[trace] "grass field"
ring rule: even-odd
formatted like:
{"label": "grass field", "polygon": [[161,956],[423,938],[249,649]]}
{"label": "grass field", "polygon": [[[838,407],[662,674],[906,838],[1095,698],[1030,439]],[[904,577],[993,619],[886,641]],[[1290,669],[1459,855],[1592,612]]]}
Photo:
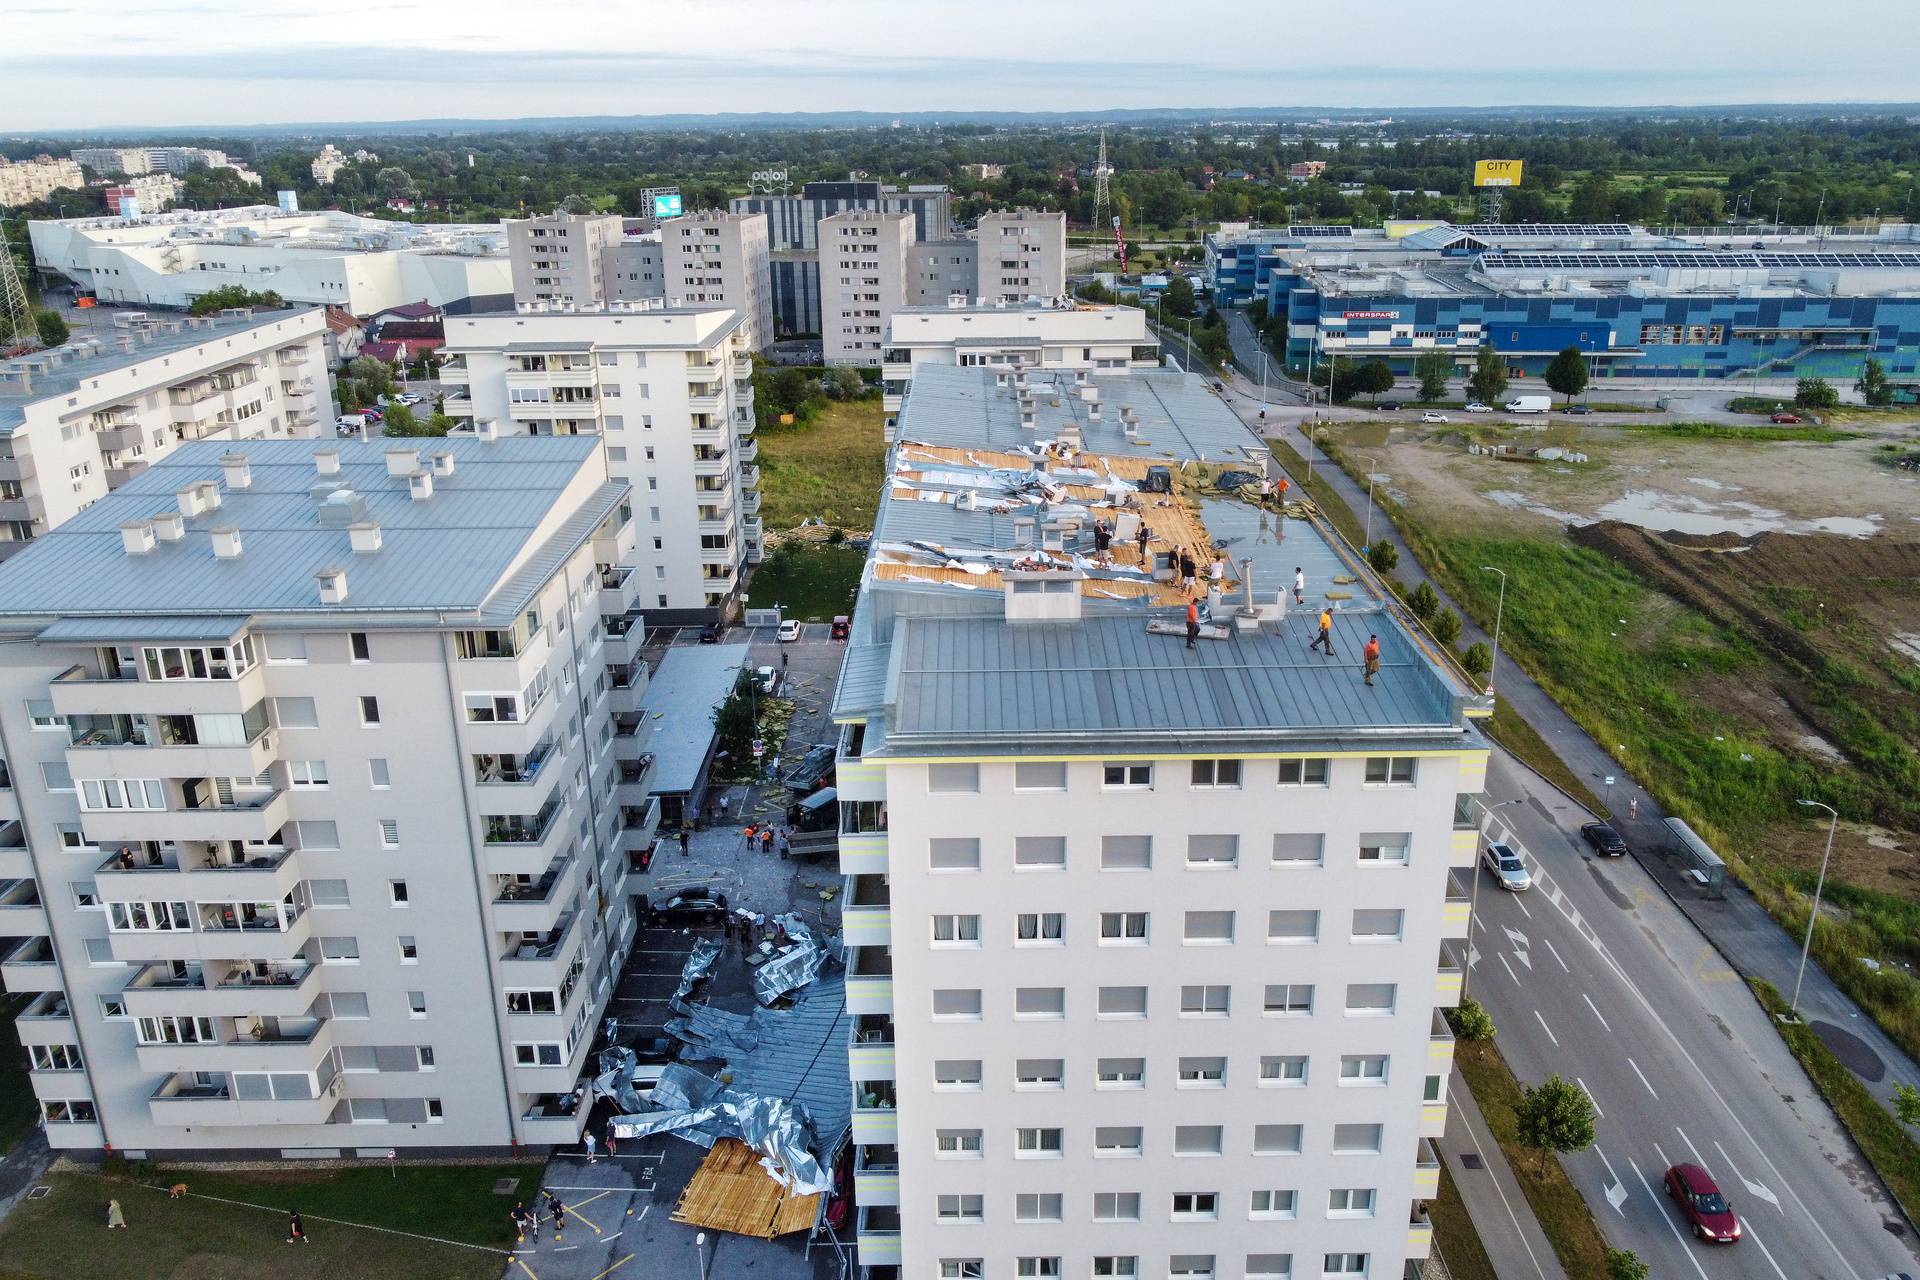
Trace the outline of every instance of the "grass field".
{"label": "grass field", "polygon": [[5,999],[0,1005],[0,1154],[4,1154],[37,1124],[39,1112],[30,1084],[26,1052],[20,1044],[14,1020],[16,1015],[34,997],[25,993]]}
{"label": "grass field", "polygon": [[779,604],[785,617],[824,622],[838,615],[851,614],[865,553],[843,546],[790,542],[783,545],[756,568],[749,583],[748,607],[769,608]]}
{"label": "grass field", "polygon": [[[50,1196],[19,1203],[0,1232],[0,1276],[55,1280],[252,1280],[257,1277],[324,1280],[498,1280],[512,1236],[506,1217],[515,1197],[493,1195],[495,1179],[516,1178],[518,1196],[530,1195],[540,1180],[539,1164],[363,1168],[335,1170],[257,1171],[223,1176],[199,1171],[152,1174],[153,1187],[125,1178],[73,1173],[49,1175]],[[301,1210],[312,1245],[285,1245],[286,1213],[292,1206]],[[107,1200],[118,1198],[129,1224],[125,1232],[105,1229]],[[175,1202],[157,1187],[186,1180],[193,1194]]]}
{"label": "grass field", "polygon": [[830,403],[810,425],[793,427],[767,426],[756,432],[762,476],[762,522],[767,531],[785,531],[815,517],[838,527],[864,531],[872,528],[882,483],[885,448],[881,399]]}
{"label": "grass field", "polygon": [[1637,423],[1620,424],[1624,430],[1637,434],[1695,440],[1740,441],[1769,443],[1794,442],[1835,443],[1859,438],[1859,433],[1839,431],[1813,424],[1748,426],[1735,424],[1695,422],[1671,422]]}

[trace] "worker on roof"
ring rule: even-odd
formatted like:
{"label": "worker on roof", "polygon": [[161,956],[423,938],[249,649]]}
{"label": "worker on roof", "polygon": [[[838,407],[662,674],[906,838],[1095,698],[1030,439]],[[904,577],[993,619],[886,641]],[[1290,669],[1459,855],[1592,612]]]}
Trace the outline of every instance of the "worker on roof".
{"label": "worker on roof", "polygon": [[1187,604],[1186,613],[1186,648],[1191,649],[1197,648],[1195,643],[1200,633],[1199,611],[1197,598],[1190,598]]}
{"label": "worker on roof", "polygon": [[1319,633],[1309,647],[1310,651],[1316,648],[1322,648],[1326,656],[1333,657],[1333,649],[1331,641],[1331,625],[1332,617],[1330,608],[1324,607],[1319,616]]}
{"label": "worker on roof", "polygon": [[1363,656],[1365,683],[1368,687],[1374,687],[1374,677],[1380,670],[1380,645],[1376,634],[1371,634],[1363,649]]}

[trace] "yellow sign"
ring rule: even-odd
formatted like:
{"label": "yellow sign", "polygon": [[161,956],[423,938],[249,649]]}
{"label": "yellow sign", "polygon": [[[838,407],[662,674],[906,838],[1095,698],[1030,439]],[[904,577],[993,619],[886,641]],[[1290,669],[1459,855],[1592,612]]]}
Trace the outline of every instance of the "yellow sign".
{"label": "yellow sign", "polygon": [[1520,185],[1523,162],[1518,160],[1479,160],[1474,163],[1474,187],[1511,187]]}

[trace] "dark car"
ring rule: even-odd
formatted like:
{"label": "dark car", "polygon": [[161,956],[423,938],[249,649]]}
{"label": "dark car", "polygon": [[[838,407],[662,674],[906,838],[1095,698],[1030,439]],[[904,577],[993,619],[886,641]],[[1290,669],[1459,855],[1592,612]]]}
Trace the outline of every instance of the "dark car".
{"label": "dark car", "polygon": [[1382,411],[1397,411],[1403,408],[1402,402],[1395,400],[1386,400],[1377,403],[1376,408]]}
{"label": "dark car", "polygon": [[717,644],[721,640],[723,629],[717,625],[710,624],[701,629],[698,639],[699,644]]}
{"label": "dark car", "polygon": [[1588,844],[1601,856],[1616,857],[1623,856],[1629,851],[1622,837],[1608,824],[1601,822],[1591,822],[1581,826],[1581,834]]}
{"label": "dark car", "polygon": [[1594,412],[1591,407],[1583,405],[1570,405],[1564,408],[1563,412],[1569,415],[1580,416],[1590,415]]}
{"label": "dark car", "polygon": [[1683,1163],[1668,1168],[1664,1180],[1665,1190],[1676,1202],[1698,1238],[1710,1243],[1736,1243],[1743,1235],[1740,1223],[1709,1174],[1697,1164]]}
{"label": "dark car", "polygon": [[655,925],[690,927],[711,927],[720,924],[727,916],[728,902],[725,895],[705,888],[689,888],[677,892],[659,903],[649,906],[649,921]]}

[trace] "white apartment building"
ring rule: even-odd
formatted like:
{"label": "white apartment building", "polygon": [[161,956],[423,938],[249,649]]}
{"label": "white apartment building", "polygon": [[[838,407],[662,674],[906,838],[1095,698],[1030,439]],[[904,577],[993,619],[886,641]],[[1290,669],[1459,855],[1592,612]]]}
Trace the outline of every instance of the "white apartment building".
{"label": "white apartment building", "polygon": [[73,149],[69,154],[72,161],[104,176],[126,175],[135,176],[152,171],[146,147],[97,147]]}
{"label": "white apartment building", "polygon": [[586,1119],[570,1100],[634,930],[624,850],[649,837],[644,759],[623,747],[609,671],[630,643],[607,636],[602,566],[618,563],[634,533],[627,486],[609,473],[599,440],[463,439],[406,447],[393,442],[203,442],[182,448],[0,569],[0,736],[13,782],[0,839],[6,933],[26,939],[0,962],[8,991],[37,993],[16,1021],[52,1147],[132,1156],[384,1156],[388,1150],[491,1152],[575,1142]]}
{"label": "white apartment building", "polygon": [[1016,304],[951,300],[947,304],[901,308],[889,320],[882,383],[887,428],[892,429],[919,367],[929,364],[969,367],[1087,370],[1106,376],[1131,370],[1158,368],[1157,341],[1147,327],[1144,312],[1132,307],[1094,305],[1051,299]]}
{"label": "white apartment building", "polygon": [[620,215],[577,215],[557,213],[523,220],[505,220],[516,304],[562,302],[593,307],[604,301],[603,253],[622,241],[623,225]]}
{"label": "white apartment building", "polygon": [[58,189],[80,189],[86,184],[80,165],[71,160],[41,155],[27,160],[11,162],[0,156],[0,207],[13,207],[39,202]]}
{"label": "white apartment building", "polygon": [[348,157],[328,142],[310,163],[310,172],[314,181],[323,185],[330,185],[339,171],[348,163]]}
{"label": "white apartment building", "polygon": [[502,435],[604,435],[611,472],[633,486],[637,534],[631,560],[633,603],[651,625],[711,622],[741,594],[745,566],[762,558],[762,531],[750,351],[738,311],[637,302],[557,312],[538,308],[446,319],[445,412]]}
{"label": "white apartment building", "polygon": [[329,435],[335,412],[327,363],[323,311],[309,308],[292,311],[232,311],[206,317],[147,317],[139,313],[116,313],[111,337],[85,337],[57,349],[0,362],[0,557],[10,556],[186,445],[202,440],[233,441]]}
{"label": "white apartment building", "polygon": [[914,240],[914,219],[911,213],[858,210],[822,218],[819,226],[820,294],[823,357],[826,364],[880,365],[887,319],[906,302],[907,259]]}
{"label": "white apartment building", "polygon": [[974,297],[979,271],[977,241],[970,238],[954,239],[916,243],[909,251],[909,276],[905,291],[908,306],[945,306],[956,298],[970,302]]}
{"label": "white apartment building", "polygon": [[1022,302],[1029,298],[1065,296],[1065,213],[1024,209],[988,212],[979,218],[976,229],[978,273],[975,295],[981,302]]}
{"label": "white apartment building", "polygon": [[115,217],[33,220],[28,227],[36,268],[63,276],[106,302],[184,310],[200,295],[232,284],[257,292],[274,291],[290,302],[335,305],[363,318],[402,304],[424,301],[455,312],[507,305],[514,291],[505,230],[494,224],[416,224],[364,217],[338,211],[285,212],[271,205],[204,211],[181,210],[126,220]]}
{"label": "white apartment building", "polygon": [[738,309],[744,320],[743,334],[750,350],[761,351],[773,341],[767,216],[761,213],[706,211],[660,222],[658,230],[662,254],[664,293],[678,306]]}
{"label": "white apartment building", "polygon": [[663,299],[666,295],[666,273],[663,248],[659,232],[655,230],[625,235],[621,243],[604,250],[602,275],[605,291],[604,302],[629,302],[647,299]]}
{"label": "white apartment building", "polygon": [[[1477,832],[1455,816],[1483,782],[1488,748],[1473,719],[1491,709],[1358,556],[1316,519],[1290,519],[1204,487],[1221,466],[1262,472],[1271,455],[1196,377],[1170,370],[1117,376],[925,366],[903,413],[832,715],[843,726],[838,763],[859,1260],[867,1280],[1085,1276],[1162,1280],[1397,1280],[1427,1252],[1453,1044],[1439,1011],[1459,998]],[[1205,567],[1223,553],[1232,567],[1208,598],[1209,628],[1187,647],[1182,589],[1168,563],[1184,551]],[[1333,608],[1335,659],[1307,652],[1320,606]],[[1383,645],[1375,688],[1364,686],[1360,648],[1370,634]],[[1171,469],[1175,501],[1139,489],[1152,467]],[[1308,607],[1289,605],[1294,567],[1307,574]]]}

